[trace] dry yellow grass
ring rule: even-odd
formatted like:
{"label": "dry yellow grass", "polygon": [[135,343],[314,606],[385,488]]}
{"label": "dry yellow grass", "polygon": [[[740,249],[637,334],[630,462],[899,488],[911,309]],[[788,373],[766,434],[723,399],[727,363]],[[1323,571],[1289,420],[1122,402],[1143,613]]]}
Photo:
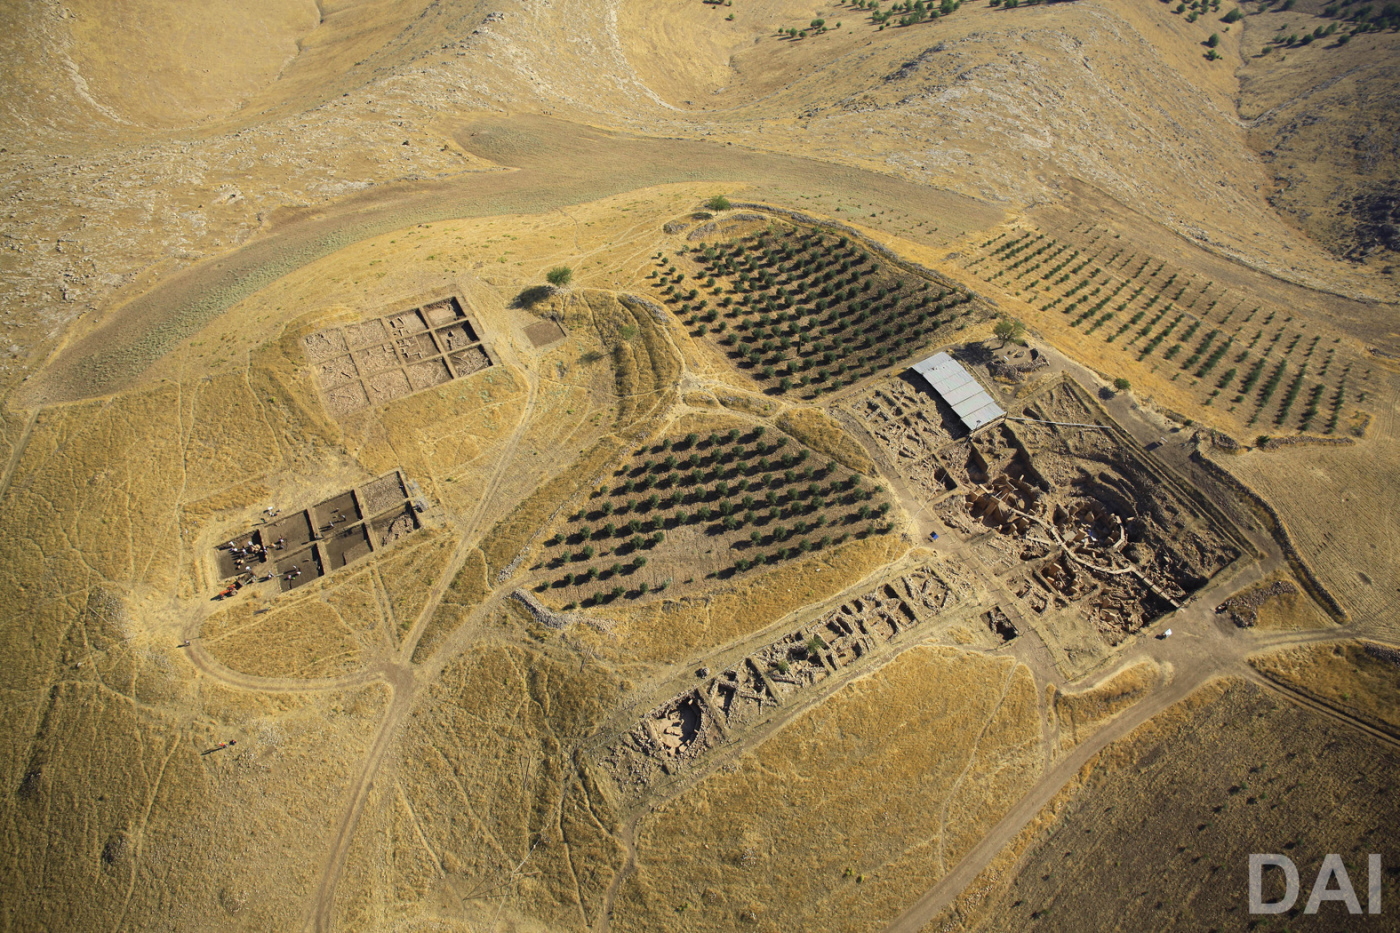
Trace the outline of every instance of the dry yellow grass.
{"label": "dry yellow grass", "polygon": [[1276,451],[1251,451],[1242,455],[1214,459],[1274,507],[1300,555],[1322,583],[1352,616],[1371,625],[1388,639],[1400,633],[1397,621],[1397,590],[1400,586],[1400,562],[1396,561],[1397,543],[1389,517],[1400,511],[1400,486],[1393,482],[1395,473],[1390,467],[1400,454],[1395,411],[1397,391],[1393,382],[1378,401],[1382,413],[1371,437],[1351,448],[1292,448]]}
{"label": "dry yellow grass", "polygon": [[384,650],[391,630],[381,611],[381,593],[391,606],[406,599],[415,582],[425,589],[427,577],[410,562],[416,556],[427,567],[435,556],[441,569],[443,543],[430,543],[394,556],[387,564],[378,564],[378,587],[375,574],[368,566],[351,573],[341,572],[310,585],[294,595],[280,598],[269,604],[255,601],[240,601],[211,615],[199,629],[199,639],[210,655],[231,669],[256,676],[322,678],[355,671]]}
{"label": "dry yellow grass", "polygon": [[1054,691],[1050,699],[1050,707],[1059,724],[1060,734],[1060,752],[1064,753],[1080,743],[1113,718],[1140,700],[1162,681],[1162,671],[1156,663],[1149,661],[1139,661],[1112,674],[1094,686],[1074,691]]}
{"label": "dry yellow grass", "polygon": [[945,648],[914,648],[875,674],[855,681],[734,763],[643,818],[637,830],[636,871],[622,882],[611,927],[618,930],[867,930],[896,915],[907,901],[934,881],[992,824],[1038,773],[1042,755],[1036,691],[1030,672],[1013,661]]}
{"label": "dry yellow grass", "polygon": [[1250,664],[1263,675],[1283,685],[1350,713],[1390,733],[1400,735],[1400,658],[1394,648],[1367,643],[1304,646],[1251,657]]}
{"label": "dry yellow grass", "polygon": [[[124,119],[155,126],[197,122],[212,115],[223,116],[272,83],[298,53],[300,41],[318,25],[321,16],[313,0],[258,0],[212,14],[197,7],[149,0],[115,6],[89,0],[80,0],[72,5],[75,64],[84,77],[90,95],[118,109]],[[130,67],[133,56],[144,63],[140,70]]]}
{"label": "dry yellow grass", "polygon": [[599,628],[582,628],[573,633],[578,640],[603,656],[616,661],[633,660],[673,664],[761,630],[791,612],[847,588],[901,554],[906,545],[896,536],[874,536],[861,540],[853,540],[822,555],[799,560],[769,572],[757,575],[710,595],[658,601],[636,608],[598,611],[605,621]]}
{"label": "dry yellow grass", "polygon": [[488,578],[488,565],[481,549],[473,548],[466,555],[463,565],[452,580],[414,648],[413,659],[415,663],[422,663],[464,622],[472,611],[485,600],[492,590],[492,584]]}
{"label": "dry yellow grass", "polygon": [[396,638],[400,638],[413,626],[427,601],[429,589],[443,573],[453,551],[454,541],[450,532],[435,532],[426,540],[411,547],[401,549],[377,562],[376,571],[378,579],[385,592],[392,619],[391,628]]}
{"label": "dry yellow grass", "polygon": [[1231,597],[1247,599],[1276,583],[1284,583],[1295,587],[1295,592],[1266,597],[1257,607],[1254,628],[1263,631],[1288,631],[1329,628],[1334,624],[1310,598],[1295,578],[1285,572],[1277,572],[1266,576],[1258,583],[1239,592]]}
{"label": "dry yellow grass", "polygon": [[[525,929],[580,930],[597,918],[601,898],[624,859],[607,805],[567,753],[605,713],[617,694],[616,681],[599,665],[581,665],[579,658],[551,647],[540,650],[486,643],[447,666],[404,733],[393,764],[371,794],[368,823],[356,837],[336,917],[343,929],[381,928],[409,921],[434,921],[475,930],[498,914]],[[505,617],[493,621],[509,629]]]}
{"label": "dry yellow grass", "polygon": [[[1394,771],[1397,753],[1326,717],[1297,707],[1249,683],[1233,680],[1210,685],[1097,756],[1073,798],[1061,802],[1053,823],[1042,832],[1011,882],[988,898],[967,924],[951,921],[938,929],[1023,930],[1034,927],[1080,930],[1100,929],[1221,928],[1247,920],[1248,856],[1255,852],[1286,852],[1297,864],[1307,890],[1326,852],[1342,852],[1354,883],[1365,876],[1365,854],[1381,845],[1375,829],[1395,819]],[[1330,926],[1346,914],[1338,905],[1335,912],[1317,918]]]}
{"label": "dry yellow grass", "polygon": [[626,442],[611,434],[595,444],[565,473],[542,485],[527,499],[518,506],[483,539],[481,549],[487,561],[488,572],[493,578],[513,561],[531,541],[539,536],[549,519],[576,494],[580,488],[593,480],[601,469],[625,448]]}
{"label": "dry yellow grass", "polygon": [[[0,875],[16,918],[44,918],[66,929],[94,929],[120,917],[133,928],[232,926],[283,930],[299,921],[316,868],[308,859],[288,859],[269,873],[267,852],[258,840],[285,837],[288,825],[298,826],[297,844],[312,852],[328,847],[340,797],[348,787],[354,759],[368,750],[368,738],[387,700],[381,687],[299,696],[261,697],[194,678],[169,646],[125,638],[116,603],[87,605],[67,641],[81,663],[67,665],[63,682],[44,694],[40,724],[18,758],[7,821],[20,838],[51,836],[46,847],[13,847],[0,862]],[[200,754],[231,739],[238,745]]]}
{"label": "dry yellow grass", "polygon": [[259,676],[320,678],[348,672],[359,667],[362,659],[360,645],[353,630],[340,613],[325,602],[304,598],[274,612],[255,615],[255,605],[247,602],[211,617],[200,630],[201,643],[212,657],[234,670]]}
{"label": "dry yellow grass", "polygon": [[777,420],[777,426],[808,446],[855,471],[871,476],[876,475],[875,465],[863,448],[855,441],[829,416],[819,409],[805,408],[791,408],[784,411]]}

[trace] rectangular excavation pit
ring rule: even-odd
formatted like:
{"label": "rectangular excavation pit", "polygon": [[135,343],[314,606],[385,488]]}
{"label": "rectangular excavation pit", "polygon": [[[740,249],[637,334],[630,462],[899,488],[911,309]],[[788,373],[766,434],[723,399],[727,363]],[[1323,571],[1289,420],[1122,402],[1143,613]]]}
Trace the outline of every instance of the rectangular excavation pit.
{"label": "rectangular excavation pit", "polygon": [[335,416],[344,415],[368,407],[370,403],[368,395],[360,382],[356,380],[355,382],[330,389],[326,391],[326,405],[329,412]]}
{"label": "rectangular excavation pit", "polygon": [[367,380],[367,386],[371,399],[376,405],[385,403],[410,394],[412,389],[406,374],[401,369],[396,369],[377,374]]}
{"label": "rectangular excavation pit", "polygon": [[375,519],[372,524],[374,542],[376,549],[388,547],[410,534],[420,526],[417,517],[411,506],[405,504],[402,508]]}
{"label": "rectangular excavation pit", "polygon": [[876,613],[863,620],[863,626],[868,634],[878,639],[889,640],[899,633],[899,627],[893,619],[881,613]]}
{"label": "rectangular excavation pit", "polygon": [[275,556],[296,551],[310,543],[314,538],[311,521],[306,511],[300,511],[284,518],[267,527],[263,533],[263,540],[269,553]]}
{"label": "rectangular excavation pit", "polygon": [[440,355],[438,347],[429,333],[424,332],[399,339],[395,345],[399,357],[406,364],[410,365],[434,358]]}
{"label": "rectangular excavation pit", "polygon": [[[255,531],[250,534],[241,536],[223,545],[217,552],[216,561],[219,578],[224,579],[236,576],[251,568],[257,574],[263,565],[263,558],[259,551],[262,544],[262,538],[259,532]],[[247,552],[247,556],[240,559],[239,551]]]}
{"label": "rectangular excavation pit", "polygon": [[324,572],[319,554],[314,546],[282,558],[276,563],[276,570],[281,591],[286,592],[300,587],[322,576]]}
{"label": "rectangular excavation pit", "polygon": [[389,337],[388,332],[380,318],[360,322],[346,326],[342,331],[346,345],[351,349],[383,344]]}
{"label": "rectangular excavation pit", "polygon": [[408,367],[406,371],[412,391],[417,392],[452,381],[452,374],[445,362],[440,359],[434,359]]}
{"label": "rectangular excavation pit", "polygon": [[362,558],[369,556],[372,552],[368,529],[363,525],[357,525],[336,533],[323,542],[329,571],[333,571]]}
{"label": "rectangular excavation pit", "polygon": [[353,492],[348,491],[312,507],[311,513],[317,532],[323,536],[331,534],[339,527],[345,527],[359,522],[362,516]]}
{"label": "rectangular excavation pit", "polygon": [[406,311],[383,319],[392,337],[399,338],[413,334],[422,333],[428,329],[424,319],[415,311]]}
{"label": "rectangular excavation pit", "polygon": [[996,606],[989,611],[983,614],[983,619],[989,630],[999,638],[1003,644],[1018,637],[1019,631],[1006,614],[1000,607]]}
{"label": "rectangular excavation pit", "polygon": [[348,384],[358,384],[360,374],[351,356],[347,354],[326,361],[318,365],[316,372],[317,378],[322,386],[331,389]]}
{"label": "rectangular excavation pit", "polygon": [[458,379],[485,369],[491,366],[490,358],[482,347],[476,346],[462,352],[454,354],[450,358],[452,366]]}
{"label": "rectangular excavation pit", "polygon": [[477,336],[467,321],[463,320],[436,331],[438,342],[445,352],[449,353],[463,349],[478,342]]}
{"label": "rectangular excavation pit", "polygon": [[354,353],[355,363],[359,373],[366,377],[370,377],[374,374],[397,368],[401,365],[399,357],[391,345],[378,345],[359,350]]}
{"label": "rectangular excavation pit", "polygon": [[756,718],[765,711],[777,705],[769,693],[766,685],[749,660],[735,669],[726,670],[714,683],[710,701],[713,707],[720,710],[726,722],[737,726]]}
{"label": "rectangular excavation pit", "polygon": [[304,344],[308,358],[314,362],[318,362],[346,354],[348,350],[345,338],[339,329],[334,329],[309,335],[304,339]]}
{"label": "rectangular excavation pit", "polygon": [[359,497],[367,515],[377,515],[388,510],[407,498],[405,489],[400,473],[394,471],[366,484],[359,489]]}
{"label": "rectangular excavation pit", "polygon": [[430,327],[435,328],[444,326],[465,316],[460,304],[456,298],[449,298],[444,300],[433,302],[420,309]]}

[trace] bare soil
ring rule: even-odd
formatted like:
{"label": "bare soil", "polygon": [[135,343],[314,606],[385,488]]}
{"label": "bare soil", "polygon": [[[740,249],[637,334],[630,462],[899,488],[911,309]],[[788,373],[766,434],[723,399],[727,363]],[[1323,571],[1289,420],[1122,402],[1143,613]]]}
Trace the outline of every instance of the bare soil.
{"label": "bare soil", "polygon": [[[1365,854],[1385,847],[1376,827],[1384,825],[1395,803],[1391,776],[1396,750],[1379,748],[1347,729],[1250,684],[1233,682],[1216,701],[1187,715],[1166,718],[1159,728],[1125,743],[1121,754],[1103,764],[1026,857],[1023,865],[976,930],[1021,930],[1033,925],[1054,929],[1090,929],[1125,921],[1141,928],[1210,928],[1230,924],[1247,925],[1248,857],[1251,852],[1286,852],[1310,885],[1326,852],[1341,852],[1353,879],[1365,877]],[[1316,917],[1302,915],[1303,897],[1286,919],[1296,929],[1331,929],[1348,922],[1343,904],[1324,904]],[[1242,721],[1272,736],[1267,743],[1239,742],[1237,724]],[[1269,887],[1265,897],[1276,900],[1282,892]]]}
{"label": "bare soil", "polygon": [[[1262,52],[1265,38],[1360,14],[1308,0],[1222,23],[1223,13],[1147,3],[962,4],[944,17],[881,29],[872,10],[781,0],[650,5],[628,0],[502,5],[487,0],[243,3],[212,19],[188,4],[71,2],[0,9],[6,300],[0,322],[0,759],[4,928],[113,929],[919,929],[955,902],[968,925],[1071,929],[1239,926],[1240,859],[1279,846],[1303,861],[1380,849],[1393,814],[1396,470],[1393,236],[1393,34],[1375,30]],[[741,531],[715,519],[672,526],[639,573],[672,589],[566,612],[520,600],[547,545],[627,458],[707,419],[786,432],[809,460],[746,475],[781,499]],[[1015,418],[970,437],[887,367],[950,340]],[[759,234],[783,211],[801,231],[841,229],[807,263],[718,253],[695,282],[706,245]],[[303,570],[211,600],[240,565],[218,545],[274,533],[292,543],[253,571]],[[849,360],[822,413],[802,404],[808,339]],[[1024,319],[1048,367],[983,342],[999,313]],[[880,304],[914,262],[930,286],[976,297]],[[1243,629],[1213,608],[1289,577],[1300,591],[1269,596]],[[797,512],[854,476],[888,514],[867,528],[859,499]],[[736,367],[719,322],[758,343],[757,380]],[[871,532],[826,545],[796,524],[823,517]],[[717,511],[735,498],[702,475],[704,505]],[[1277,445],[1276,436],[1354,440],[1351,446]],[[575,271],[568,290],[539,284],[559,264]],[[726,298],[763,304],[703,321]],[[1312,599],[1344,606],[1349,623],[1330,622]],[[1207,457],[1258,494],[1225,487]]]}

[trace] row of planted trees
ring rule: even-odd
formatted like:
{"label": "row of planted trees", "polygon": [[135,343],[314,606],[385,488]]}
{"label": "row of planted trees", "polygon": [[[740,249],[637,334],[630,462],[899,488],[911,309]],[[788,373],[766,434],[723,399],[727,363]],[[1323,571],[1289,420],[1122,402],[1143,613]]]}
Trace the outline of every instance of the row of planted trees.
{"label": "row of planted trees", "polygon": [[[569,516],[566,527],[545,542],[548,569],[564,572],[543,585],[542,589],[589,586],[632,575],[647,565],[646,553],[668,541],[668,535],[690,527],[725,541],[740,556],[726,573],[739,572],[887,529],[888,502],[874,503],[875,488],[832,462],[816,462],[806,447],[790,450],[787,436],[769,437],[761,425],[746,433],[734,429],[667,439],[642,449],[613,475],[617,485],[603,485],[591,496],[589,506]],[[594,597],[606,598],[602,589]]]}
{"label": "row of planted trees", "polygon": [[708,246],[694,260],[702,267],[694,286],[685,291],[686,274],[664,262],[656,277],[696,336],[710,336],[743,367],[777,394],[800,390],[803,397],[813,397],[852,383],[908,356],[911,343],[922,342],[963,314],[971,313],[969,294],[924,282],[911,288],[846,237],[830,240],[819,234],[763,235],[752,240]]}

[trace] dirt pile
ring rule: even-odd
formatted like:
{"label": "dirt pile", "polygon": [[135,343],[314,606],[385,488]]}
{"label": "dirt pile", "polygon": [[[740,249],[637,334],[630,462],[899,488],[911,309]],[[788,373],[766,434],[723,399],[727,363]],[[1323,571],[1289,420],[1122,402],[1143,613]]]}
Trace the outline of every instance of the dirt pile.
{"label": "dirt pile", "polygon": [[1280,596],[1296,594],[1299,589],[1290,581],[1275,581],[1275,582],[1235,596],[1216,607],[1216,614],[1225,614],[1239,627],[1252,627],[1257,620],[1260,606],[1269,599]]}

